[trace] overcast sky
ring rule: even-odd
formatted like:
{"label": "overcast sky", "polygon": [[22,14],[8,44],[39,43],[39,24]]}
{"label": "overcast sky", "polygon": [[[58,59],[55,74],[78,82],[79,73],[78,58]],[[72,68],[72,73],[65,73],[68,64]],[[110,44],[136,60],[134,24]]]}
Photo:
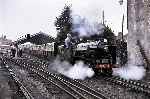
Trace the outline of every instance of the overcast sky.
{"label": "overcast sky", "polygon": [[[101,22],[102,20],[102,13],[103,9],[105,12],[105,16],[106,24],[110,25],[110,26],[114,31],[116,35],[120,30],[121,32],[121,21],[123,12],[126,13],[126,0],[123,1],[125,1],[123,5],[124,6],[120,6],[118,2],[120,0],[0,0],[0,35],[5,34],[10,39],[14,40],[21,36],[22,36],[28,33],[33,34],[38,32],[41,31],[45,33],[49,34],[53,36],[56,36],[56,31],[54,25],[55,18],[60,15],[61,12],[63,8],[66,3],[72,4],[73,15],[74,14],[82,16],[83,16],[93,21],[97,21]],[[126,26],[126,19],[124,25],[125,27],[124,31],[127,33]],[[127,17],[125,14],[125,20]]]}

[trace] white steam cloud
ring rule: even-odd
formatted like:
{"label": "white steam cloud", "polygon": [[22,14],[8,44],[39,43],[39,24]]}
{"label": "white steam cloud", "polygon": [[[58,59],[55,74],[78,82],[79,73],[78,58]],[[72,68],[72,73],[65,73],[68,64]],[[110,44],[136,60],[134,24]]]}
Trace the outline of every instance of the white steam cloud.
{"label": "white steam cloud", "polygon": [[113,75],[117,76],[121,76],[119,77],[129,80],[130,79],[134,80],[138,80],[142,79],[145,75],[145,70],[143,66],[134,66],[131,64],[127,65],[129,66],[124,66],[120,68],[114,68],[113,71]]}
{"label": "white steam cloud", "polygon": [[140,52],[139,46],[136,45],[136,39],[133,39],[135,40],[131,40],[135,42],[130,42],[128,45],[128,52],[130,52],[130,54],[128,54],[128,63],[126,65],[119,68],[114,68],[113,71],[113,75],[118,76],[122,77],[120,78],[129,79],[136,80],[140,80],[145,76],[146,72],[146,71],[143,64],[145,63],[143,62],[144,60],[142,57],[141,53]]}
{"label": "white steam cloud", "polygon": [[76,62],[74,65],[71,65],[69,62],[65,61],[61,61],[58,59],[56,59],[52,64],[51,63],[49,67],[51,67],[49,68],[60,73],[72,79],[79,79],[83,80],[88,77],[90,78],[91,77],[94,75],[94,70],[93,72],[92,68],[90,68],[81,61]]}
{"label": "white steam cloud", "polygon": [[72,15],[73,21],[73,32],[79,33],[78,34],[79,37],[84,37],[84,36],[88,37],[96,34],[100,34],[103,33],[104,27],[104,25],[100,23],[95,22],[91,22],[87,20],[87,19],[77,15]]}

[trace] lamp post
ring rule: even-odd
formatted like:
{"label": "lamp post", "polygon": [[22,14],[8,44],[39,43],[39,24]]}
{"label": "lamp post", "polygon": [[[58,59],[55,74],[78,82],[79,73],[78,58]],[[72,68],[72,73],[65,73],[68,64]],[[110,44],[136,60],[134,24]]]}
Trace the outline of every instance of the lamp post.
{"label": "lamp post", "polygon": [[[124,23],[124,13],[123,11],[122,22],[122,33],[121,31],[122,35],[121,34],[122,38],[122,42],[124,40],[123,37],[123,31],[124,27],[123,29],[124,25],[123,27]],[[123,5],[124,0],[123,2],[123,0],[119,0],[119,3],[122,7]]]}
{"label": "lamp post", "polygon": [[123,0],[121,0],[119,1],[120,5],[123,5]]}
{"label": "lamp post", "polygon": [[[124,13],[123,11],[122,21],[122,25],[121,23],[122,27],[121,37],[120,44],[120,48],[119,46],[120,50],[119,53],[120,51],[120,64],[121,66],[124,65],[124,52],[125,48],[124,50],[124,44],[123,31],[124,27],[123,29],[124,25],[123,27],[124,23]],[[123,3],[124,1],[123,0],[119,0],[119,4],[123,7]],[[123,8],[122,7],[122,9],[123,9]]]}

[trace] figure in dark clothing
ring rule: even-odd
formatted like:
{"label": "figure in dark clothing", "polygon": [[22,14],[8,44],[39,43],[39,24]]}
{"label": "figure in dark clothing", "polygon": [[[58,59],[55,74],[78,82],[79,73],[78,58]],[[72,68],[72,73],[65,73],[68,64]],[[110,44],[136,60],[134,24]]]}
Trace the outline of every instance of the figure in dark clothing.
{"label": "figure in dark clothing", "polygon": [[65,46],[68,50],[71,46],[71,35],[69,34],[67,34],[67,38],[65,40]]}
{"label": "figure in dark clothing", "polygon": [[16,51],[13,47],[11,50],[11,52],[13,57],[15,57]]}
{"label": "figure in dark clothing", "polygon": [[20,49],[18,53],[19,57],[23,56],[22,55],[22,49]]}
{"label": "figure in dark clothing", "polygon": [[70,35],[68,32],[67,37],[65,40],[65,50],[64,54],[65,52],[64,56],[65,60],[69,61],[73,60],[71,59],[72,57],[72,40],[71,33]]}

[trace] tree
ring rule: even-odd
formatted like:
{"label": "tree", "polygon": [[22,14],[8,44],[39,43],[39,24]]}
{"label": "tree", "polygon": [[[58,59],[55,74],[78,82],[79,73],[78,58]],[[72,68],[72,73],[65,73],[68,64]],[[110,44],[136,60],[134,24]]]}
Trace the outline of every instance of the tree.
{"label": "tree", "polygon": [[72,22],[71,11],[70,6],[65,6],[60,16],[58,17],[56,17],[55,24],[57,32],[56,42],[59,44],[62,44],[67,36],[68,33],[71,33],[72,29]]}
{"label": "tree", "polygon": [[106,40],[107,38],[108,44],[109,45],[114,45],[115,43],[115,35],[111,29],[111,28],[107,26],[106,25],[104,29],[103,36]]}

